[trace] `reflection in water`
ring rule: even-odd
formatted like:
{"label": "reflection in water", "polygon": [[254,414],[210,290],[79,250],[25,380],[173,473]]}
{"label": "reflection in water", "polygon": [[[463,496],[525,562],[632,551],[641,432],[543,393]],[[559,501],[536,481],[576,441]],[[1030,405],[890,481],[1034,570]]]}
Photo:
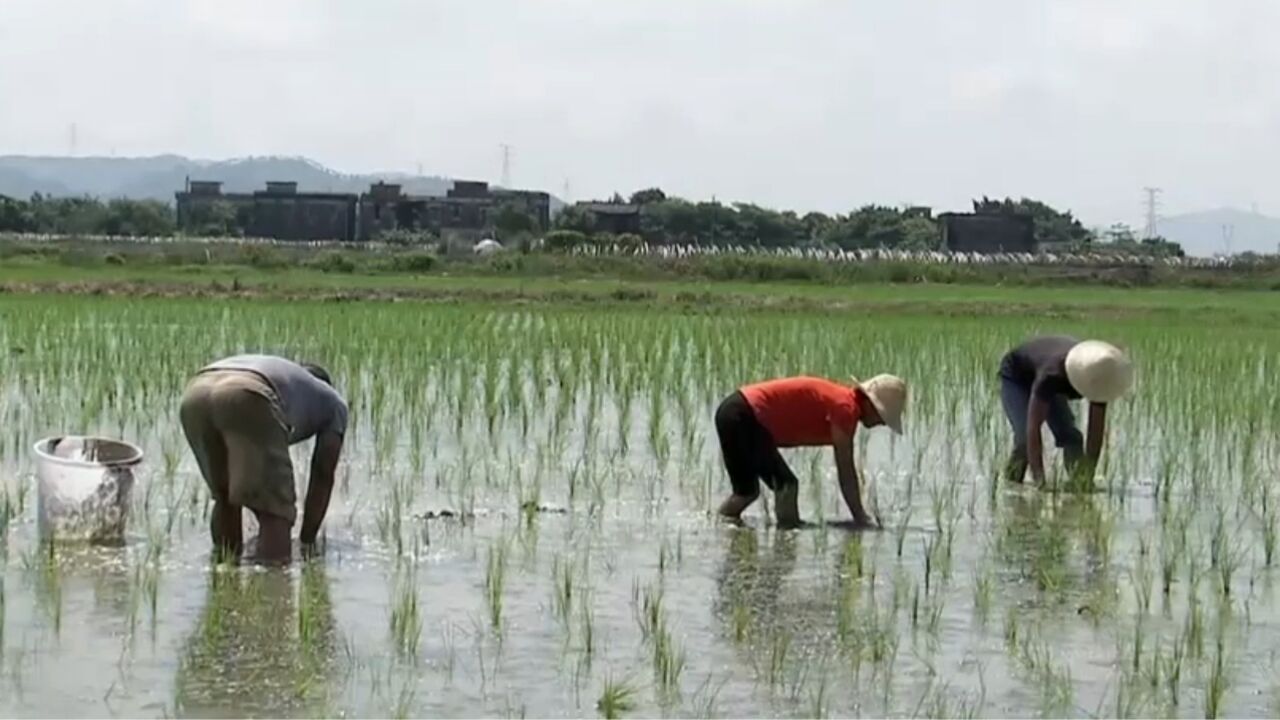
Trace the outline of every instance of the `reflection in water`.
{"label": "reflection in water", "polygon": [[1036,491],[1007,495],[1006,507],[996,517],[996,557],[1007,574],[1027,582],[1056,603],[1066,600],[1096,604],[1105,601],[1115,582],[1112,562],[1115,549],[1112,545],[1114,530],[1113,512],[1107,508],[1108,496],[1093,494],[1060,495]]}
{"label": "reflection in water", "polygon": [[[798,698],[805,694],[817,705],[801,710],[806,714],[820,714],[829,672],[846,659],[842,654],[841,612],[851,607],[847,598],[856,597],[865,582],[862,565],[863,539],[859,533],[834,533],[839,542],[828,545],[806,531],[760,532],[748,527],[728,532],[729,543],[717,579],[716,616],[721,619],[727,639],[738,648],[740,662],[782,705],[773,707],[775,712],[793,712]],[[801,546],[809,547],[813,540],[814,554],[799,558]]]}
{"label": "reflection in water", "polygon": [[337,638],[327,579],[322,564],[306,563],[297,577],[283,570],[235,569],[213,569],[208,584],[208,599],[188,643],[175,680],[177,710],[181,715],[211,717],[234,716],[285,716],[327,714]]}
{"label": "reflection in water", "polygon": [[745,526],[729,530],[729,546],[717,580],[718,594],[716,605],[717,615],[727,619],[736,627],[732,635],[742,638],[742,624],[748,622],[756,629],[777,627],[781,613],[780,608],[786,579],[796,568],[798,532],[774,532],[766,537],[772,541],[769,555],[762,557],[759,550],[760,540],[757,529]]}
{"label": "reflection in water", "polygon": [[[805,616],[796,614],[809,606],[810,598],[822,595],[821,587],[788,588],[788,577],[795,572],[797,547],[801,533],[785,532],[761,533],[754,528],[743,527],[728,530],[728,546],[717,580],[716,615],[727,621],[730,637],[739,640],[771,634],[782,628],[794,633],[798,624],[805,624]],[[768,543],[764,552],[760,551],[761,542]]]}

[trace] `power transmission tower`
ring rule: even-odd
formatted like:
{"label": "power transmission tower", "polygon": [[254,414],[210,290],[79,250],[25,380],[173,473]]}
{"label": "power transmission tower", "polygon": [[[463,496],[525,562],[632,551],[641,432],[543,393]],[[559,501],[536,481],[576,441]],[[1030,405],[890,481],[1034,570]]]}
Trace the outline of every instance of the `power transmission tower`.
{"label": "power transmission tower", "polygon": [[69,130],[69,154],[72,156],[76,156],[78,147],[78,131],[76,123],[71,123]]}
{"label": "power transmission tower", "polygon": [[1224,254],[1229,258],[1232,254],[1232,243],[1234,235],[1234,224],[1225,224],[1221,226],[1223,240]]}
{"label": "power transmission tower", "polygon": [[511,179],[510,175],[511,169],[511,156],[513,148],[510,144],[500,143],[499,146],[502,152],[502,164],[501,183],[502,187],[510,189],[511,185]]}
{"label": "power transmission tower", "polygon": [[1146,225],[1144,231],[1144,239],[1152,239],[1158,237],[1158,230],[1157,226],[1158,218],[1159,195],[1162,191],[1162,188],[1152,187],[1144,187],[1143,190],[1146,195]]}

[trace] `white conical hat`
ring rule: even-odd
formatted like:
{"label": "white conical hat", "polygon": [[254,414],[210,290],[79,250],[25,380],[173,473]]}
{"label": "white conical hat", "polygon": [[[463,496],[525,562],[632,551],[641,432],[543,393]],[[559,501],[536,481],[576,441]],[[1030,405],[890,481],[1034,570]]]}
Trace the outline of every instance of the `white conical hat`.
{"label": "white conical hat", "polygon": [[1065,362],[1065,369],[1069,382],[1083,396],[1093,403],[1109,403],[1129,392],[1133,382],[1133,370],[1131,361],[1120,349],[1106,342],[1095,340],[1086,340],[1075,345],[1068,353]]}
{"label": "white conical hat", "polygon": [[855,386],[860,387],[871,402],[886,425],[898,434],[902,434],[902,418],[908,394],[906,383],[899,377],[887,374],[880,374],[864,382],[854,381]]}

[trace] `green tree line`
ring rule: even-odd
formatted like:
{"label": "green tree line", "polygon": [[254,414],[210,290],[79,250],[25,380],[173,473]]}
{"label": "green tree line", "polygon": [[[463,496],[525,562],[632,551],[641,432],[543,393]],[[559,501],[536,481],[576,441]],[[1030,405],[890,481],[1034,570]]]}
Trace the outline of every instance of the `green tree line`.
{"label": "green tree line", "polygon": [[[938,249],[941,237],[937,219],[929,208],[865,205],[844,214],[779,211],[749,203],[695,202],[672,196],[655,187],[610,200],[639,206],[639,233],[621,237],[601,233],[591,212],[579,206],[567,206],[556,218],[554,231],[547,236],[548,248],[562,249],[595,241],[626,245],[644,242],[660,245],[753,246],[768,248],[815,247],[849,250],[879,248],[910,250]],[[156,200],[113,199],[105,201],[90,197],[55,198],[36,193],[27,201],[0,196],[0,231],[72,235],[169,236],[178,233],[172,206]],[[1180,247],[1161,238],[1139,240],[1127,226],[1117,225],[1098,233],[1087,228],[1069,211],[1061,211],[1035,199],[982,198],[972,201],[973,212],[1031,216],[1036,240],[1043,247],[1156,255],[1183,255]],[[246,222],[230,204],[217,203],[194,210],[185,231],[202,236],[242,236]],[[503,206],[494,218],[495,229],[506,239],[535,232],[535,220],[517,208]]]}
{"label": "green tree line", "polygon": [[[865,205],[844,214],[806,213],[802,215],[792,211],[778,211],[747,203],[695,202],[668,195],[658,187],[636,191],[628,199],[616,194],[609,202],[626,203],[639,207],[640,219],[638,237],[622,237],[622,245],[640,241],[661,245],[740,245],[770,248],[821,247],[848,250],[879,248],[918,250],[940,249],[941,237],[939,222],[930,208]],[[994,199],[985,196],[972,202],[973,213],[1029,215],[1033,220],[1035,237],[1040,246],[1074,250],[1121,250],[1146,254],[1181,254],[1181,248],[1162,239],[1134,241],[1107,233],[1100,235],[1085,227],[1070,211],[1061,211],[1035,199]],[[600,234],[592,213],[582,206],[568,206],[558,215],[553,246],[566,247],[579,242],[589,242]],[[1116,247],[1100,247],[1110,241],[1118,241]],[[604,240],[614,242],[618,237],[609,237]]]}
{"label": "green tree line", "polygon": [[166,203],[153,200],[114,199],[105,201],[90,197],[53,198],[36,193],[27,201],[0,196],[0,232],[10,232],[73,235],[156,236],[169,236],[175,234],[176,226],[172,208]]}

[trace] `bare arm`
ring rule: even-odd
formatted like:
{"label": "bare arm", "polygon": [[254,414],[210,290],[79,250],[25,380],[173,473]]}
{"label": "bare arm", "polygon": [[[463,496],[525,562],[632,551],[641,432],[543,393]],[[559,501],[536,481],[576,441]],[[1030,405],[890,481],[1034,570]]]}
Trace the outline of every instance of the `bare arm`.
{"label": "bare arm", "polygon": [[833,445],[841,493],[855,521],[860,525],[873,525],[861,502],[859,480],[853,456],[853,434],[832,426]]}
{"label": "bare arm", "polygon": [[1103,403],[1091,403],[1089,407],[1089,413],[1086,443],[1086,471],[1091,479],[1097,467],[1105,438],[1107,405]]}
{"label": "bare arm", "polygon": [[300,539],[303,544],[309,545],[315,542],[321,525],[327,512],[335,477],[336,469],[343,445],[343,436],[328,431],[317,436],[315,447],[311,464],[310,479],[304,506],[304,513]]}
{"label": "bare arm", "polygon": [[1029,404],[1027,431],[1027,457],[1030,470],[1034,482],[1042,485],[1045,481],[1045,474],[1043,458],[1042,435],[1042,428],[1047,418],[1049,405],[1047,401],[1037,396],[1033,390]]}

